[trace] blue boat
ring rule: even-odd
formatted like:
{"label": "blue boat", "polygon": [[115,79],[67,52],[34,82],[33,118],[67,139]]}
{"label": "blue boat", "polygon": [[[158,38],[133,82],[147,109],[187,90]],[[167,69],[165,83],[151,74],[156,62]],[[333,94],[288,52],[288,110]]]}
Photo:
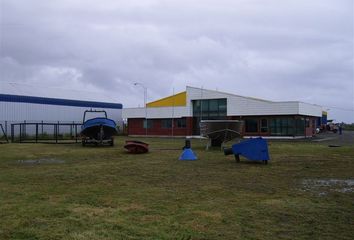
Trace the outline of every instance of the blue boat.
{"label": "blue boat", "polygon": [[[116,125],[115,121],[111,119],[107,118],[107,113],[104,111],[91,110],[87,110],[84,114],[83,120],[83,124],[81,128],[82,144],[84,146],[91,143],[97,145],[99,144],[102,145],[106,143],[112,146],[114,145],[114,140],[113,136],[117,134]],[[105,117],[99,117],[93,118],[86,120],[86,113],[104,113]]]}

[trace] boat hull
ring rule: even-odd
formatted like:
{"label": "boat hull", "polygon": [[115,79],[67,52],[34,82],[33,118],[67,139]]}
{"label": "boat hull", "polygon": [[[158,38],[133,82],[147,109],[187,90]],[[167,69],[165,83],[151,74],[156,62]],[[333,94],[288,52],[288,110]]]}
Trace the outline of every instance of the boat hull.
{"label": "boat hull", "polygon": [[126,141],[126,145],[125,143],[124,148],[128,150],[129,153],[137,154],[146,153],[149,151],[149,147],[148,149],[149,144],[139,141]]}
{"label": "boat hull", "polygon": [[117,134],[116,125],[116,124],[113,120],[105,118],[94,118],[92,119],[86,120],[82,126],[81,133],[82,137],[98,140],[107,140],[112,138],[112,136]]}

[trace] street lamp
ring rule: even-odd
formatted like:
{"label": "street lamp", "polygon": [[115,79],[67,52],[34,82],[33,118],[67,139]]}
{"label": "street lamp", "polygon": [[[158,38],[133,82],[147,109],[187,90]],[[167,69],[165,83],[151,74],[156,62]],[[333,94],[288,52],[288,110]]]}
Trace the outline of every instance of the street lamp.
{"label": "street lamp", "polygon": [[142,87],[144,90],[144,100],[145,116],[145,124],[146,122],[145,131],[145,135],[147,136],[148,121],[147,118],[147,108],[146,104],[147,100],[147,87],[141,83],[140,82],[136,82],[135,81],[134,86],[138,86],[138,85]]}

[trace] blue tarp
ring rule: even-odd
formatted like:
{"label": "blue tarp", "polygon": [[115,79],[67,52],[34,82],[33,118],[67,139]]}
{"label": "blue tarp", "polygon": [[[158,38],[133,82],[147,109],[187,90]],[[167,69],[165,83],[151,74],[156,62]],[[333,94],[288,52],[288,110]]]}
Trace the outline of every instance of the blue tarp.
{"label": "blue tarp", "polygon": [[250,160],[259,161],[266,161],[270,160],[268,150],[268,145],[266,140],[262,138],[253,138],[240,142],[242,143],[235,144],[232,146],[232,150],[234,155],[240,155],[245,157]]}

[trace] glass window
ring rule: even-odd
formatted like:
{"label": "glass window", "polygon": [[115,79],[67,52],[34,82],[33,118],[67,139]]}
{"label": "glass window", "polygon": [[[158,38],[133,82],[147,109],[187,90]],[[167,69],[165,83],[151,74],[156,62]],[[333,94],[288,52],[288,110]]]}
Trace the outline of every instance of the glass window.
{"label": "glass window", "polygon": [[226,116],[227,114],[227,103],[226,99],[220,99],[218,100],[219,110],[219,116]]}
{"label": "glass window", "polygon": [[268,132],[268,120],[266,119],[261,119],[261,132],[266,133],[264,132]]}
{"label": "glass window", "polygon": [[281,135],[280,120],[281,119],[272,119],[271,122],[271,135]]}
{"label": "glass window", "polygon": [[217,117],[219,114],[219,112],[218,99],[213,99],[209,101],[209,116],[213,117]]}
{"label": "glass window", "polygon": [[292,118],[288,118],[288,125],[287,130],[288,128],[287,134],[291,136],[294,136],[295,134],[295,127],[294,129],[295,120]]}
{"label": "glass window", "polygon": [[245,128],[246,132],[250,133],[257,132],[258,132],[258,120],[254,119],[246,119],[245,122]]}
{"label": "glass window", "polygon": [[270,129],[271,135],[276,136],[293,136],[295,132],[294,130],[294,126],[295,120],[292,118],[274,118],[276,119],[272,119],[270,123]]}
{"label": "glass window", "polygon": [[304,135],[305,133],[305,119],[303,118],[299,118],[295,120],[295,134],[298,135]]}
{"label": "glass window", "polygon": [[172,119],[162,119],[161,124],[162,128],[172,128]]}
{"label": "glass window", "polygon": [[289,135],[288,134],[288,120],[287,118],[283,118],[280,120],[281,134],[283,136]]}
{"label": "glass window", "polygon": [[202,116],[202,119],[206,120],[209,119],[225,119],[227,112],[226,99],[209,99],[205,100],[194,100],[192,101],[193,109],[193,115],[194,117],[198,117]]}
{"label": "glass window", "polygon": [[177,128],[186,128],[186,118],[180,118],[182,119],[177,119],[176,122]]}
{"label": "glass window", "polygon": [[193,105],[193,116],[200,116],[201,112],[201,102],[198,100],[194,100],[192,101]]}
{"label": "glass window", "polygon": [[145,120],[147,119],[144,119],[143,124],[143,128],[145,129],[147,127],[149,129],[153,127],[153,120],[149,119]]}
{"label": "glass window", "polygon": [[202,100],[201,103],[201,107],[203,112],[208,112],[209,110],[209,100]]}

